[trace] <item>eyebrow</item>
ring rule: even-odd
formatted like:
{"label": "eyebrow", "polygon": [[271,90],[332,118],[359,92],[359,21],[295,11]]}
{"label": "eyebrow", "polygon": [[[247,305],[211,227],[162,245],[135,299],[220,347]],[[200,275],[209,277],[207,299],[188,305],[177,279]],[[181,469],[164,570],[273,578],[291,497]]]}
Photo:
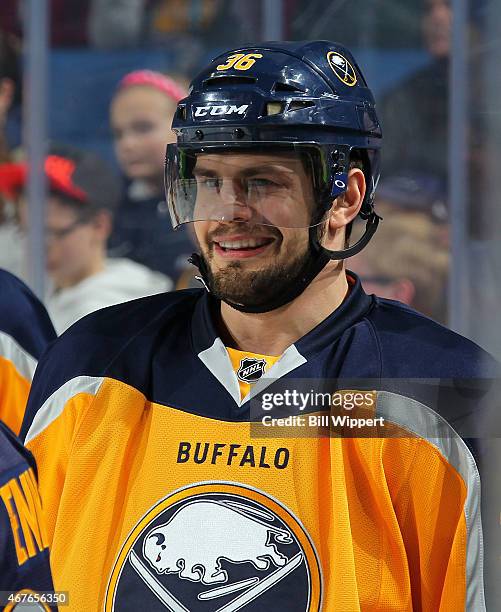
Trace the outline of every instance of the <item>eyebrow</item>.
{"label": "eyebrow", "polygon": [[[275,170],[287,174],[293,174],[294,170],[273,164],[262,164],[243,169],[243,170],[238,173],[239,176],[246,177],[262,173],[267,173],[271,170]],[[218,172],[211,168],[207,168],[203,167],[195,167],[192,173],[196,176],[217,176]]]}

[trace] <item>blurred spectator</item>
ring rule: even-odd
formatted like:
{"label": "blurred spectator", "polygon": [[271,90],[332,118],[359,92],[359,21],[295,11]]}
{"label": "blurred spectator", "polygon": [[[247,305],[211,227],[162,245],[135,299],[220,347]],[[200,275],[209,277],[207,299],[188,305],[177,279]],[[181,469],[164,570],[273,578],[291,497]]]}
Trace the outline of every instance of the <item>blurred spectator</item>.
{"label": "blurred spectator", "polygon": [[152,20],[152,30],[159,36],[164,35],[173,35],[181,33],[193,34],[200,33],[208,29],[213,22],[222,3],[221,0],[158,0],[153,3],[151,22]]}
{"label": "blurred spectator", "polygon": [[115,230],[110,243],[112,256],[125,256],[176,279],[187,265],[187,259],[194,249],[185,227],[172,232],[167,206],[164,199],[164,165],[166,144],[175,141],[175,136],[170,127],[178,100],[185,96],[185,90],[176,82],[160,73],[146,70],[131,72],[121,80],[111,106],[111,123],[117,160],[128,181],[127,190],[123,197],[116,216]]}
{"label": "blurred spectator", "polygon": [[[106,254],[106,245],[112,226],[112,213],[119,198],[119,186],[115,176],[102,160],[92,154],[65,149],[47,157],[45,168],[49,183],[46,219],[47,269],[52,285],[46,305],[57,332],[60,333],[85,314],[106,306],[171,289],[172,283],[169,278],[127,259],[107,259]],[[0,186],[10,183],[10,190],[21,190],[26,181],[27,169],[25,164],[7,164],[0,168]]]}
{"label": "blurred spectator", "polygon": [[[14,115],[20,111],[22,88],[22,82],[20,52],[20,43],[14,35],[0,31],[0,164],[9,161],[14,155],[10,145],[7,133],[8,121]],[[14,199],[0,194],[0,266],[18,276],[24,279],[24,253],[18,226],[18,210]]]}
{"label": "blurred spectator", "polygon": [[375,237],[363,251],[351,259],[349,267],[360,276],[365,291],[385,298],[397,300],[409,305],[424,314],[441,323],[446,324],[446,297],[448,266],[449,259],[446,247],[440,244],[437,228],[424,212],[403,213],[395,211],[388,215],[380,225]]}
{"label": "blurred spectator", "polygon": [[0,30],[0,162],[6,162],[10,157],[10,147],[7,138],[6,129],[9,112],[15,108],[19,108],[21,103],[22,81],[20,55],[20,42],[13,36]]}
{"label": "blurred spectator", "polygon": [[[55,47],[78,47],[87,45],[87,24],[90,5],[90,0],[48,0],[50,44]],[[8,31],[21,37],[23,30],[24,13],[28,4],[23,0],[0,0],[0,24]]]}
{"label": "blurred spectator", "polygon": [[410,170],[414,171],[439,173],[445,180],[447,175],[448,151],[448,130],[449,60],[452,24],[452,8],[449,0],[424,0],[424,11],[421,24],[424,44],[433,59],[426,67],[411,76],[386,95],[381,104],[381,120],[385,142],[383,149],[382,169],[384,174]]}
{"label": "blurred spectator", "polygon": [[448,247],[449,214],[446,181],[439,175],[420,172],[408,172],[386,176],[382,179],[378,187],[377,202],[378,210],[388,208],[390,212],[394,210],[401,211],[417,211],[426,213],[433,222],[441,229],[444,236],[443,243]]}
{"label": "blurred spectator", "polygon": [[391,48],[416,48],[420,42],[419,21],[420,10],[423,0],[378,0],[374,1],[360,0],[333,0],[329,2],[322,0],[288,0],[284,3],[286,36],[296,40],[321,39],[336,40],[349,47],[386,49]]}
{"label": "blurred spectator", "polygon": [[349,259],[349,267],[360,276],[364,289],[381,297],[401,301],[439,322],[445,324],[447,319],[446,304],[449,251],[447,242],[444,238],[444,224],[436,222],[429,213],[412,206],[399,210],[388,202],[378,202],[376,208],[384,218],[369,245],[361,253]]}
{"label": "blurred spectator", "polygon": [[92,46],[101,49],[111,49],[135,46],[141,43],[144,32],[146,6],[150,4],[149,0],[90,0],[90,6],[88,27],[89,41]]}
{"label": "blurred spectator", "polygon": [[249,11],[249,3],[238,0],[90,0],[88,39],[92,46],[101,49],[114,49],[149,44],[159,44],[168,46],[170,52],[176,55],[177,65],[184,71],[191,71],[199,62],[208,47],[219,47],[233,44],[241,44],[251,38],[257,38],[255,18],[260,12],[258,7],[252,6]]}

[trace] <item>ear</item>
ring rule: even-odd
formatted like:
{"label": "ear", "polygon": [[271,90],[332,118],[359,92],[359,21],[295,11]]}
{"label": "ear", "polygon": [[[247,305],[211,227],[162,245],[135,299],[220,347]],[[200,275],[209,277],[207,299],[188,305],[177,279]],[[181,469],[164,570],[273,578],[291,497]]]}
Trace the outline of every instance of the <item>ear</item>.
{"label": "ear", "polygon": [[330,249],[342,249],[344,245],[344,228],[356,217],[359,212],[366,193],[366,185],[365,178],[362,169],[354,168],[349,171],[347,189],[344,193],[335,199],[331,208],[329,217],[326,222],[322,239],[322,244]]}
{"label": "ear", "polygon": [[346,226],[356,217],[360,209],[365,196],[366,188],[365,177],[361,169],[353,168],[348,172],[348,181],[347,190],[334,201],[329,220],[329,225],[332,230],[336,230]]}
{"label": "ear", "polygon": [[106,241],[111,233],[112,227],[112,220],[111,213],[106,210],[101,210],[97,212],[93,219],[93,224],[97,232],[100,239]]}

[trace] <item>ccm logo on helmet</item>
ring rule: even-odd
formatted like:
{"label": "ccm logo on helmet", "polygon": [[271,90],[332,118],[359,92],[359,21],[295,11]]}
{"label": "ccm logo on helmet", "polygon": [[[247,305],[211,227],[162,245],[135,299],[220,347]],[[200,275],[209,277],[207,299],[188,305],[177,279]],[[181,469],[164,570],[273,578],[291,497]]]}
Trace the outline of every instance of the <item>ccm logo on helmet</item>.
{"label": "ccm logo on helmet", "polygon": [[200,106],[195,107],[194,117],[214,116],[229,115],[235,114],[245,115],[249,107],[248,103],[240,106],[234,105],[222,105]]}

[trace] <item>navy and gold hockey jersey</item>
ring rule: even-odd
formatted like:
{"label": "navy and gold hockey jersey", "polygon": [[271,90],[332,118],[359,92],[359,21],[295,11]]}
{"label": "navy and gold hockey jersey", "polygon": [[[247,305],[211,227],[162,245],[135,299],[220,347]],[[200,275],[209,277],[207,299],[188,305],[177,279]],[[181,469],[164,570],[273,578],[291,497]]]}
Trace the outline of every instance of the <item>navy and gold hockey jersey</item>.
{"label": "navy and gold hockey jersey", "polygon": [[[261,437],[253,428],[247,382],[264,391],[296,379],[464,379],[490,374],[491,359],[472,343],[399,304],[367,296],[357,279],[342,306],[280,356],[241,354],[224,346],[214,324],[218,303],[200,289],[149,297],[99,311],[80,321],[51,347],[36,372],[23,432],[39,466],[41,494],[47,519],[55,588],[70,591],[71,610],[234,611],[341,612],[484,611],[478,470],[466,444],[440,413],[441,405],[404,391],[398,382],[377,389],[374,417],[388,422],[398,435],[361,437],[280,435]],[[468,411],[452,409],[449,415],[459,429],[472,418]]]}
{"label": "navy and gold hockey jersey", "polygon": [[[41,502],[37,487],[35,463],[32,456],[6,426],[0,422],[0,592],[20,593],[53,591],[53,586],[49,568],[48,539],[41,507]],[[9,604],[8,595],[3,594],[3,604],[8,610]]]}
{"label": "navy and gold hockey jersey", "polygon": [[19,433],[23,419],[30,387],[37,361],[47,346],[56,336],[54,329],[45,308],[24,283],[11,274],[0,269],[0,420],[7,424],[14,433]]}

